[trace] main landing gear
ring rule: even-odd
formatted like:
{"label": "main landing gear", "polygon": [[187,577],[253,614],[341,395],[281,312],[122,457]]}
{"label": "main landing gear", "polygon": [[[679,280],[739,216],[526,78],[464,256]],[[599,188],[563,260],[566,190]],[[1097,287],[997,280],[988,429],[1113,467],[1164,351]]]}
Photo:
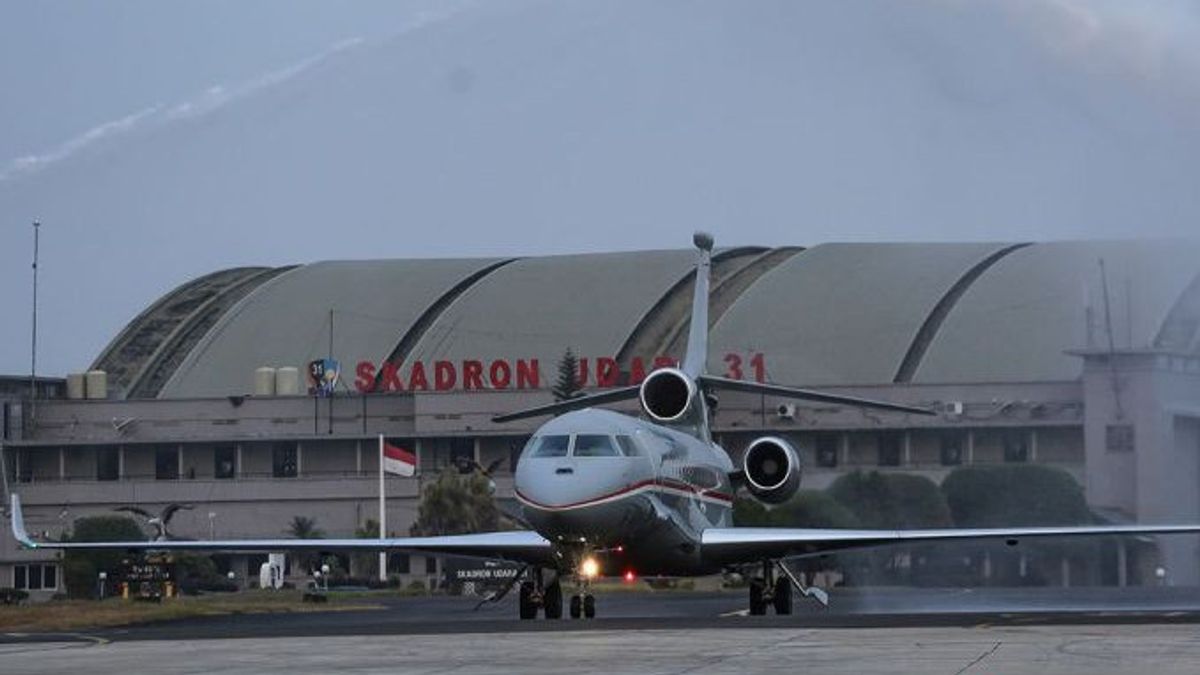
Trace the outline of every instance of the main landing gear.
{"label": "main landing gear", "polygon": [[762,564],[761,576],[752,579],[749,586],[749,614],[754,616],[765,615],[771,606],[777,615],[789,615],[793,613],[794,605],[794,590],[806,597],[812,597],[824,605],[828,606],[828,596],[819,588],[805,586],[781,562],[764,560]]}
{"label": "main landing gear", "polygon": [[561,585],[557,577],[549,584],[544,584],[544,571],[538,567],[533,574],[533,579],[520,582],[519,593],[519,615],[522,620],[531,620],[537,618],[539,609],[543,610],[546,619],[558,619],[562,617],[563,607],[563,599]]}

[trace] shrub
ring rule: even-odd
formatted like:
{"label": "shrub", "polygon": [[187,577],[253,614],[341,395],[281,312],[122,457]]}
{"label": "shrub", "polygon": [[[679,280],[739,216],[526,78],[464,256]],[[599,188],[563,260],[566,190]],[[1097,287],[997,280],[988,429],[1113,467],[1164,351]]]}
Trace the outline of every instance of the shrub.
{"label": "shrub", "polygon": [[[70,550],[63,555],[63,577],[65,586],[69,595],[78,598],[91,597],[96,594],[98,573],[103,571],[111,576],[120,570],[126,554],[121,551],[98,551]],[[76,519],[72,534],[63,538],[67,541],[78,542],[143,541],[147,536],[133,519],[123,516],[96,516]]]}

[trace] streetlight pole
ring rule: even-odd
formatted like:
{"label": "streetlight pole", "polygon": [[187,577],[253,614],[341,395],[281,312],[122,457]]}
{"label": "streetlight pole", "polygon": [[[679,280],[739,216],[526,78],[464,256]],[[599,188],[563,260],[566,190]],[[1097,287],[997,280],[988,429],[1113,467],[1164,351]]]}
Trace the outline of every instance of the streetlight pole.
{"label": "streetlight pole", "polygon": [[40,222],[35,220],[32,224],[34,235],[34,245],[32,269],[33,278],[32,295],[32,320],[31,353],[30,398],[30,417],[31,427],[35,425],[36,413],[37,386],[36,379],[37,339],[38,301],[38,270]]}

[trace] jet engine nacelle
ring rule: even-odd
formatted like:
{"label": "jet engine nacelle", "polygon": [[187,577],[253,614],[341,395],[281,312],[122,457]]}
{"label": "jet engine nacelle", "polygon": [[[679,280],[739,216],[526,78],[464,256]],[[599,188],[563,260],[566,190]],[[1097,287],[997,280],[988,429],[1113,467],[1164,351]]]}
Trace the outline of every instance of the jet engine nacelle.
{"label": "jet engine nacelle", "polygon": [[688,413],[695,397],[697,387],[692,378],[676,368],[661,368],[650,373],[641,385],[639,393],[640,403],[648,415],[658,422],[667,423],[678,421]]}
{"label": "jet engine nacelle", "polygon": [[786,501],[795,495],[800,486],[802,469],[798,452],[785,440],[775,437],[762,437],[753,441],[743,455],[742,468],[747,488],[756,499],[769,504],[778,504]]}

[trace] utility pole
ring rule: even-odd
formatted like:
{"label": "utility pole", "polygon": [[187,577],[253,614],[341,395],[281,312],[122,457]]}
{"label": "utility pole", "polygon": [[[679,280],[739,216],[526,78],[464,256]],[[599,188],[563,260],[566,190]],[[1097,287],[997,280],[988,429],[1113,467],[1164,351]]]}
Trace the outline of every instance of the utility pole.
{"label": "utility pole", "polygon": [[32,270],[33,275],[32,296],[31,374],[30,379],[30,426],[34,427],[36,416],[37,385],[36,380],[37,339],[38,301],[38,270],[40,222],[36,220],[32,222],[34,237],[34,244]]}

